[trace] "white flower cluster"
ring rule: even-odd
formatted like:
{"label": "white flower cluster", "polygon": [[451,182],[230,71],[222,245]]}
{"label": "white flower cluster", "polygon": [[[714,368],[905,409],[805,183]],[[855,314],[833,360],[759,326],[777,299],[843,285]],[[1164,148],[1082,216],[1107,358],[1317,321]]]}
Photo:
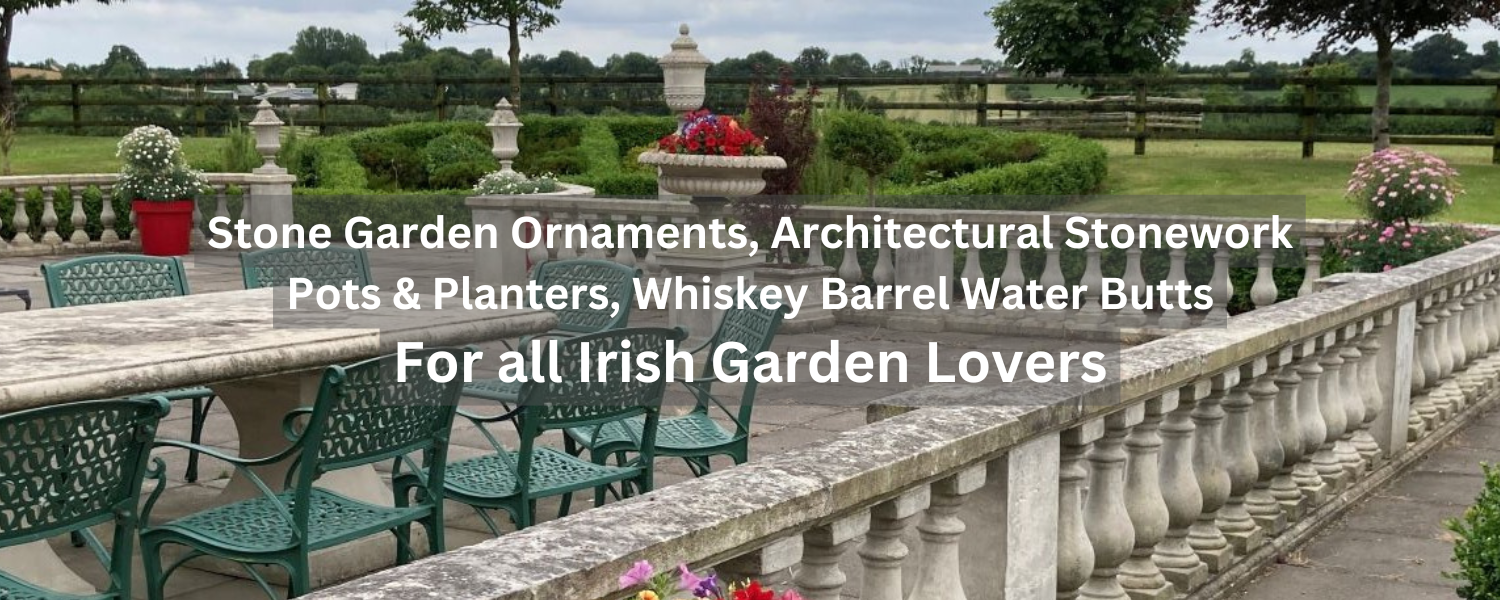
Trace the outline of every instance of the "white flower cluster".
{"label": "white flower cluster", "polygon": [[208,185],[202,173],[189,167],[183,157],[180,140],[166,129],[155,125],[139,127],[123,137],[117,146],[117,157],[123,162],[117,190],[125,198],[158,201],[170,201],[192,199]]}
{"label": "white flower cluster", "polygon": [[476,195],[517,195],[551,193],[559,190],[561,186],[554,175],[547,173],[531,178],[521,173],[512,171],[496,171],[487,174],[478,181],[473,190]]}

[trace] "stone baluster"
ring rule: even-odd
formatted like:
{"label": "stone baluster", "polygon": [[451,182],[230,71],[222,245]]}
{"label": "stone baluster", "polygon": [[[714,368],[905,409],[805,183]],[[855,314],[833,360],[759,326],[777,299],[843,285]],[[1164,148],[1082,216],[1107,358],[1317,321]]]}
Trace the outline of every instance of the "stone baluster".
{"label": "stone baluster", "polygon": [[1192,415],[1196,428],[1194,440],[1193,467],[1198,480],[1203,500],[1202,508],[1196,521],[1190,528],[1188,538],[1190,544],[1212,573],[1219,573],[1231,563],[1234,550],[1217,524],[1218,513],[1227,501],[1230,493],[1231,481],[1229,473],[1224,464],[1222,437],[1222,427],[1226,414],[1222,406],[1228,390],[1238,383],[1238,371],[1213,376],[1212,392],[1199,401]]}
{"label": "stone baluster", "polygon": [[1120,566],[1130,557],[1134,546],[1135,534],[1125,499],[1125,472],[1127,455],[1124,449],[1125,438],[1133,427],[1143,419],[1145,406],[1138,404],[1105,417],[1105,432],[1087,456],[1090,466],[1090,484],[1085,503],[1085,528],[1094,550],[1095,560],[1090,578],[1081,590],[1080,597],[1101,600],[1128,600],[1128,596],[1118,580]]}
{"label": "stone baluster", "polygon": [[[655,235],[649,235],[645,237],[646,249],[646,253],[642,265],[645,271],[649,275],[654,276],[660,273],[661,267],[654,242]],[[659,227],[659,218],[652,215],[647,215],[642,217],[642,223],[653,231]]]}
{"label": "stone baluster", "polygon": [[50,185],[42,187],[43,197],[43,212],[41,218],[41,224],[44,230],[42,237],[42,243],[51,246],[59,246],[64,242],[57,231],[59,221],[55,206],[55,198],[56,188]]}
{"label": "stone baluster", "polygon": [[1477,291],[1475,295],[1475,316],[1474,325],[1476,344],[1474,355],[1476,359],[1475,364],[1470,366],[1477,396],[1481,397],[1489,395],[1496,383],[1497,365],[1490,355],[1495,343],[1491,330],[1491,323],[1498,317],[1495,304],[1494,273],[1485,273],[1477,281]]}
{"label": "stone baluster", "polygon": [[[1185,264],[1187,253],[1185,249],[1170,249],[1169,254],[1170,265],[1166,283],[1187,285],[1187,281]],[[1158,321],[1158,326],[1163,329],[1176,329],[1185,328],[1189,323],[1188,316],[1184,308],[1174,302],[1172,306],[1164,311]]]}
{"label": "stone baluster", "polygon": [[921,486],[874,507],[871,512],[870,526],[864,542],[857,551],[863,564],[862,590],[859,597],[863,600],[903,600],[903,564],[910,551],[903,541],[903,536],[913,517],[930,506],[930,486]]}
{"label": "stone baluster", "polygon": [[814,527],[803,534],[803,549],[800,568],[795,575],[794,582],[807,600],[840,600],[847,578],[840,568],[840,562],[845,552],[856,538],[864,535],[870,528],[870,512],[860,511],[854,514],[842,517],[830,523]]}
{"label": "stone baluster", "polygon": [[527,212],[537,219],[539,227],[530,234],[539,242],[527,250],[528,261],[533,269],[537,266],[547,261],[550,253],[549,248],[552,242],[551,237],[546,231],[549,215],[543,212]]}
{"label": "stone baluster", "polygon": [[821,267],[825,266],[825,259],[823,254],[822,235],[813,235],[809,241],[809,245],[807,250],[808,254],[806,262],[806,265],[810,267]]}
{"label": "stone baluster", "polygon": [[[1006,249],[1006,263],[1000,278],[1001,287],[1024,286],[1027,281],[1021,261],[1021,250],[1013,245]],[[1011,311],[997,304],[995,311],[1003,316],[1016,317],[1023,313],[1019,310]]]}
{"label": "stone baluster", "polygon": [[1297,357],[1305,353],[1308,345],[1304,343],[1288,347],[1281,356],[1284,360],[1278,367],[1274,382],[1277,388],[1275,407],[1276,431],[1282,451],[1283,460],[1271,482],[1270,493],[1281,506],[1283,512],[1289,522],[1300,521],[1307,505],[1306,499],[1293,477],[1293,469],[1303,458],[1303,436],[1299,403],[1299,395],[1302,379],[1298,372]]}
{"label": "stone baluster", "polygon": [[618,233],[622,224],[627,224],[629,219],[629,215],[617,215],[620,219],[611,221],[619,239],[620,237],[620,244],[616,251],[613,260],[618,264],[634,268],[637,264],[637,258],[634,246],[632,244],[632,238],[635,236],[618,236]]}
{"label": "stone baluster", "polygon": [[1461,402],[1456,384],[1451,378],[1458,366],[1455,362],[1454,347],[1458,337],[1455,329],[1458,325],[1453,309],[1454,292],[1450,289],[1443,292],[1435,307],[1435,315],[1439,322],[1435,327],[1434,350],[1439,365],[1439,373],[1436,383],[1436,389],[1429,391],[1430,400],[1438,410],[1438,419],[1445,422],[1453,417]]}
{"label": "stone baluster", "polygon": [[1292,351],[1289,347],[1266,357],[1265,370],[1257,375],[1247,392],[1252,402],[1250,437],[1257,467],[1257,477],[1252,489],[1245,497],[1245,508],[1266,537],[1273,537],[1285,530],[1288,520],[1278,498],[1272,493],[1271,485],[1285,464],[1285,453],[1282,430],[1285,426],[1278,418],[1285,410],[1281,405],[1280,391],[1276,380],[1280,375],[1280,367],[1291,361]]}
{"label": "stone baluster", "polygon": [[1176,391],[1146,401],[1141,422],[1132,429],[1125,443],[1128,454],[1125,500],[1134,535],[1134,545],[1129,557],[1119,569],[1119,583],[1132,600],[1169,600],[1175,597],[1175,591],[1153,559],[1154,551],[1165,536],[1169,526],[1170,514],[1163,492],[1164,487],[1161,465],[1162,438],[1159,433],[1164,417],[1177,408],[1179,395]]}
{"label": "stone baluster", "polygon": [[227,186],[215,185],[213,191],[215,200],[214,219],[220,218],[229,219],[230,215],[228,207],[228,201]]}
{"label": "stone baluster", "polygon": [[1367,320],[1349,328],[1349,340],[1340,347],[1339,355],[1344,363],[1340,373],[1341,379],[1338,385],[1339,397],[1344,408],[1345,428],[1336,447],[1337,454],[1348,475],[1348,479],[1351,484],[1361,476],[1369,465],[1361,456],[1354,440],[1355,435],[1365,420],[1365,402],[1363,395],[1361,382],[1363,355],[1358,346],[1371,323]]}
{"label": "stone baluster", "polygon": [[1126,264],[1122,278],[1122,282],[1128,294],[1128,298],[1125,304],[1116,315],[1116,322],[1122,327],[1143,327],[1147,322],[1145,313],[1136,303],[1146,295],[1146,287],[1141,265],[1142,250],[1137,244],[1125,249],[1126,255]]}
{"label": "stone baluster", "polygon": [[1488,330],[1489,351],[1493,352],[1500,348],[1500,271],[1490,271],[1491,281],[1488,289],[1491,300],[1487,319],[1485,325]]}
{"label": "stone baluster", "polygon": [[1258,250],[1257,261],[1257,274],[1250,291],[1250,297],[1255,307],[1259,308],[1273,304],[1277,301],[1278,291],[1274,278],[1274,264],[1276,256],[1276,248],[1268,243]]}
{"label": "stone baluster", "polygon": [[31,246],[35,243],[29,234],[30,220],[26,210],[26,200],[27,190],[23,188],[16,188],[11,190],[14,200],[14,212],[12,223],[15,235],[10,244],[17,248],[23,248]]}
{"label": "stone baluster", "polygon": [[1327,432],[1313,458],[1313,462],[1319,474],[1329,486],[1329,493],[1334,496],[1342,493],[1348,480],[1338,449],[1338,444],[1346,428],[1347,421],[1341,393],[1342,384],[1340,374],[1344,362],[1339,354],[1341,333],[1330,333],[1325,335],[1326,345],[1322,350],[1319,364],[1323,370],[1319,390],[1320,409]]}
{"label": "stone baluster", "polygon": [[101,205],[100,222],[102,227],[100,242],[104,244],[117,244],[120,240],[116,225],[117,216],[114,208],[114,194],[112,188],[100,188]]}
{"label": "stone baluster", "polygon": [[1458,384],[1466,406],[1478,399],[1487,379],[1484,369],[1480,368],[1480,358],[1483,353],[1481,335],[1483,317],[1481,303],[1483,285],[1481,279],[1475,278],[1466,283],[1467,290],[1461,299],[1462,313],[1462,340],[1464,348],[1465,364],[1461,374],[1458,378]]}
{"label": "stone baluster", "polygon": [[1321,238],[1305,238],[1301,240],[1306,252],[1306,262],[1303,282],[1298,292],[1299,297],[1309,295],[1314,292],[1314,282],[1322,278],[1321,272],[1322,256],[1325,241]]}
{"label": "stone baluster", "polygon": [[1306,499],[1307,510],[1311,511],[1326,501],[1331,490],[1320,474],[1314,460],[1328,435],[1328,428],[1323,416],[1321,393],[1324,371],[1319,363],[1328,339],[1326,335],[1302,345],[1297,372],[1301,380],[1298,390],[1298,416],[1302,437],[1302,457],[1294,466],[1292,476]]}
{"label": "stone baluster", "polygon": [[[1061,254],[1061,248],[1054,243],[1054,247],[1045,249],[1045,265],[1038,282],[1043,288],[1051,288],[1066,285],[1066,280],[1062,271],[1060,262]],[[1041,318],[1052,320],[1062,320],[1068,317],[1067,309],[1055,311],[1047,308]],[[1046,235],[1051,236],[1052,232],[1048,231]]]}
{"label": "stone baluster", "polygon": [[984,487],[987,475],[987,465],[980,464],[934,483],[932,487],[930,503],[917,527],[923,544],[914,584],[908,598],[915,600],[965,600],[966,596],[961,582],[960,538],[966,528],[964,523],[958,516],[968,495]]}
{"label": "stone baluster", "polygon": [[195,200],[193,204],[193,209],[191,217],[190,244],[194,246],[201,246],[206,240],[203,230],[204,226],[203,214],[200,206]]}
{"label": "stone baluster", "polygon": [[1225,417],[1223,424],[1221,449],[1225,468],[1230,480],[1229,494],[1217,517],[1217,524],[1225,537],[1234,548],[1236,555],[1244,555],[1264,544],[1264,534],[1246,508],[1246,497],[1256,484],[1259,476],[1258,461],[1251,439],[1253,402],[1248,392],[1255,380],[1266,372],[1266,361],[1259,359],[1240,368],[1239,383],[1229,390],[1222,401]]}
{"label": "stone baluster", "polygon": [[[878,286],[887,286],[895,283],[895,270],[892,251],[882,239],[877,252],[877,261],[871,274],[873,282]],[[881,217],[876,214],[872,230],[881,224]],[[878,239],[880,237],[878,233],[872,233],[872,236]]]}
{"label": "stone baluster", "polygon": [[1103,280],[1101,265],[1101,250],[1095,245],[1091,245],[1085,249],[1086,257],[1086,266],[1080,283],[1085,286],[1083,303],[1076,315],[1076,319],[1079,323],[1090,325],[1103,323],[1108,317],[1101,307],[1101,296]]}
{"label": "stone baluster", "polygon": [[1467,367],[1468,359],[1465,339],[1465,307],[1462,301],[1466,295],[1466,284],[1461,283],[1451,288],[1448,304],[1448,309],[1452,315],[1449,321],[1449,350],[1451,354],[1453,367],[1449,375],[1455,375],[1463,371]]}
{"label": "stone baluster", "polygon": [[1066,430],[1061,434],[1060,445],[1057,581],[1057,600],[1071,600],[1078,598],[1080,589],[1089,579],[1094,567],[1095,558],[1093,548],[1086,531],[1083,510],[1084,487],[1088,474],[1083,465],[1084,457],[1093,442],[1103,435],[1102,421],[1094,420]]}
{"label": "stone baluster", "polygon": [[839,277],[850,287],[860,284],[863,279],[863,273],[862,268],[858,261],[858,248],[851,238],[853,236],[845,236],[843,243],[843,256],[838,271]]}
{"label": "stone baluster", "polygon": [[1198,399],[1208,392],[1209,382],[1205,380],[1194,385],[1182,388],[1178,395],[1178,407],[1168,413],[1162,426],[1161,491],[1167,508],[1168,522],[1166,533],[1153,552],[1153,560],[1178,593],[1183,595],[1203,584],[1208,578],[1207,568],[1188,541],[1189,529],[1202,511],[1203,501],[1202,492],[1193,468],[1194,441],[1196,426],[1192,418]]}
{"label": "stone baluster", "polygon": [[1354,446],[1366,465],[1372,470],[1378,467],[1383,461],[1384,455],[1372,431],[1386,403],[1380,386],[1381,337],[1386,329],[1382,321],[1372,321],[1368,332],[1358,341],[1358,348],[1363,358],[1359,365],[1356,381],[1364,407],[1363,421],[1359,425],[1353,439]]}
{"label": "stone baluster", "polygon": [[86,246],[90,241],[90,237],[87,231],[87,217],[84,207],[84,193],[86,188],[79,186],[69,186],[69,194],[71,199],[70,220],[72,231],[68,243],[73,246]]}
{"label": "stone baluster", "polygon": [[[582,254],[583,258],[598,260],[607,260],[609,259],[607,246],[601,245],[592,244],[592,235],[586,237],[589,241],[585,250]],[[596,214],[585,214],[581,216],[580,222],[589,227],[591,232],[594,226],[608,224]]]}
{"label": "stone baluster", "polygon": [[1215,248],[1213,256],[1214,263],[1213,272],[1210,282],[1213,305],[1208,315],[1208,321],[1221,322],[1228,319],[1227,306],[1233,296],[1234,291],[1232,282],[1229,276],[1229,263],[1231,255],[1229,249],[1225,247]]}
{"label": "stone baluster", "polygon": [[796,565],[803,555],[804,535],[793,535],[775,540],[763,547],[715,566],[713,570],[724,587],[752,580],[765,581],[771,576],[784,572]]}
{"label": "stone baluster", "polygon": [[1408,417],[1408,442],[1416,442],[1428,430],[1428,422],[1435,413],[1436,409],[1425,394],[1426,383],[1422,357],[1425,353],[1426,339],[1431,332],[1424,329],[1423,320],[1426,311],[1420,311],[1414,325],[1413,355],[1410,368],[1410,413]]}
{"label": "stone baluster", "polygon": [[1433,293],[1422,301],[1423,310],[1418,317],[1418,326],[1421,330],[1420,346],[1416,351],[1415,362],[1419,362],[1421,366],[1423,387],[1414,391],[1413,409],[1424,421],[1426,430],[1431,432],[1441,420],[1441,412],[1433,396],[1439,384],[1441,371],[1441,363],[1438,357],[1437,347],[1442,327],[1437,315],[1437,294]]}
{"label": "stone baluster", "polygon": [[[962,280],[969,282],[976,289],[984,283],[985,277],[980,261],[980,250],[971,248],[965,252],[965,260],[961,275]],[[975,303],[975,309],[969,309],[967,303],[961,303],[955,307],[964,312],[972,313],[980,310],[979,304]]]}

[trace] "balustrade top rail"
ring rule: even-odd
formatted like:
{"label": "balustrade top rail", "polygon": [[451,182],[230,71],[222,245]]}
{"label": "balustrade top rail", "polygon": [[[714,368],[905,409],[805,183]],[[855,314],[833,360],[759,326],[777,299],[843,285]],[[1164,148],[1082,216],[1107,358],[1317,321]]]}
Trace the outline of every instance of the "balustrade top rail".
{"label": "balustrade top rail", "polygon": [[645,559],[659,565],[708,565],[781,542],[923,485],[972,470],[1039,435],[1082,426],[1152,399],[1207,390],[1210,378],[1227,377],[1234,386],[1242,367],[1259,363],[1257,374],[1265,372],[1266,361],[1312,342],[1379,320],[1408,305],[1475,282],[1487,282],[1500,265],[1500,239],[1490,239],[1422,262],[1229,319],[1221,326],[1203,327],[1126,349],[1119,355],[1119,383],[1040,401],[1032,386],[987,387],[958,385],[926,387],[883,399],[880,404],[919,408],[841,435],[826,444],[767,457],[752,463],[532,528],[317,593],[314,598],[340,600],[425,597],[458,600],[539,598],[602,599],[620,597],[614,579],[636,561]]}

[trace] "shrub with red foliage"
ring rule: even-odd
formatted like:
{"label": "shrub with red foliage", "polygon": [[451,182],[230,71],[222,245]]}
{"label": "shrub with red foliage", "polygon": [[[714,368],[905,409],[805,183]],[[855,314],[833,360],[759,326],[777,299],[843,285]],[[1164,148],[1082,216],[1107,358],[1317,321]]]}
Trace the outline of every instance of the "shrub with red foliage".
{"label": "shrub with red foliage", "polygon": [[[810,85],[804,93],[798,94],[790,67],[781,67],[777,81],[773,86],[759,79],[752,88],[748,105],[748,116],[751,126],[763,136],[766,153],[783,158],[787,167],[781,170],[766,171],[763,175],[767,185],[760,196],[739,199],[736,203],[736,213],[754,236],[770,238],[782,219],[794,216],[800,208],[800,202],[795,196],[800,194],[804,170],[812,160],[818,141],[818,136],[814,121],[816,108],[814,100],[818,93],[816,87]],[[772,262],[786,262],[789,258],[780,247],[772,249]]]}

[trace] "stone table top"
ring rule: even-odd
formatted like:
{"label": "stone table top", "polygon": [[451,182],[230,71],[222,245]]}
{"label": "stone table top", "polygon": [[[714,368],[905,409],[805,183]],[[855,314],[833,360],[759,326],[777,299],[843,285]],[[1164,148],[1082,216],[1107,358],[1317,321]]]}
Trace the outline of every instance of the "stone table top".
{"label": "stone table top", "polygon": [[285,290],[260,289],[189,295],[184,297],[0,314],[0,348],[0,413],[66,402],[112,397],[296,372],[365,359],[395,351],[399,342],[422,342],[430,347],[462,345],[543,332],[555,326],[556,316],[537,309],[396,311],[387,301],[376,311],[295,313],[273,310],[273,306],[284,306]]}

